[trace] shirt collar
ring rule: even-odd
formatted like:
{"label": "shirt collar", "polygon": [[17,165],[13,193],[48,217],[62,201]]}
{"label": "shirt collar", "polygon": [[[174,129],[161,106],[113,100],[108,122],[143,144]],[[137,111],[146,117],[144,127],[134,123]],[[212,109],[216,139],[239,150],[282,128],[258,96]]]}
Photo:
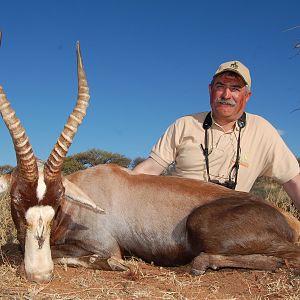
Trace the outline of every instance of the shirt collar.
{"label": "shirt collar", "polygon": [[217,123],[214,119],[212,115],[211,113],[212,120],[213,122],[212,126],[216,127],[214,129],[220,130],[221,131],[225,133],[231,133],[235,131],[238,131],[239,129],[238,125],[237,124],[237,120],[235,123],[234,128],[232,128],[229,130],[225,132],[222,126]]}

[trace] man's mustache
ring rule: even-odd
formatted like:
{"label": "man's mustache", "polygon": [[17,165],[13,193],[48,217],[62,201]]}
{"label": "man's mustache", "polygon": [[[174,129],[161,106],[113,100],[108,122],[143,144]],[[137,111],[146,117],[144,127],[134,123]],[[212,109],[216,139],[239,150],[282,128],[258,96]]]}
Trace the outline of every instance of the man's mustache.
{"label": "man's mustache", "polygon": [[229,99],[219,98],[216,100],[217,103],[226,105],[235,106],[236,104],[236,103],[233,99]]}

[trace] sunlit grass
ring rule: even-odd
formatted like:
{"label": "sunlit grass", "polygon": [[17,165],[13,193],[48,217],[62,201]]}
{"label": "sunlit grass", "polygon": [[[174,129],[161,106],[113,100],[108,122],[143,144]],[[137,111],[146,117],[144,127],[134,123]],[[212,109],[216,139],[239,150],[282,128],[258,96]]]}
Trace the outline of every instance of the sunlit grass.
{"label": "sunlit grass", "polygon": [[299,212],[290,199],[285,191],[282,186],[272,179],[270,178],[264,177],[260,177],[262,178],[257,179],[251,191],[251,193],[252,193],[264,199],[289,212],[299,219],[300,219],[300,214]]}

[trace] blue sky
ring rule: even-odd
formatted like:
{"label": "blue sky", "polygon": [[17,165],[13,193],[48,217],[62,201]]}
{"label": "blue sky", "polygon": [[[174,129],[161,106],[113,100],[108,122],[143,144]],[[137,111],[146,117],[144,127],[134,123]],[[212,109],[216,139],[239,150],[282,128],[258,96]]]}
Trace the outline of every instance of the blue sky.
{"label": "blue sky", "polygon": [[[93,148],[120,153],[133,159],[138,156],[147,157],[152,146],[170,123],[180,116],[209,109],[208,84],[218,65],[227,60],[241,60],[249,67],[252,77],[252,96],[247,107],[248,112],[259,114],[269,120],[282,134],[283,138],[296,156],[300,156],[299,111],[290,112],[300,106],[300,58],[293,47],[300,39],[300,28],[284,31],[300,24],[300,1],[295,1],[178,1],[160,0],[62,1],[10,1],[1,2],[0,29],[4,34],[0,51],[0,80],[12,105],[26,130],[35,153],[41,160],[47,158],[75,104],[77,91],[75,44],[80,41],[91,96],[91,100],[87,115],[78,132],[69,151],[70,155]],[[8,131],[1,120],[0,129],[0,165],[8,164],[15,165],[15,155]]]}

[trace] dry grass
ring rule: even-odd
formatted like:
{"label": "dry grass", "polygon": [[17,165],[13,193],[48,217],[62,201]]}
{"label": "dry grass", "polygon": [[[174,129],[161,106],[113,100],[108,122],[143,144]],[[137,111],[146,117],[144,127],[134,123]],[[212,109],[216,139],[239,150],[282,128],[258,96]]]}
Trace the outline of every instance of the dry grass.
{"label": "dry grass", "polygon": [[4,266],[0,267],[1,280],[0,285],[0,299],[61,299],[65,300],[70,299],[159,299],[253,299],[261,300],[276,299],[296,300],[300,298],[299,279],[286,270],[281,270],[277,273],[233,270],[224,270],[216,272],[208,272],[202,276],[193,277],[188,274],[177,269],[155,267],[141,262],[136,262],[140,275],[136,280],[131,280],[127,273],[119,273],[88,270],[81,268],[65,270],[57,266],[55,270],[55,278],[49,284],[40,284],[30,283],[17,277],[14,270]]}
{"label": "dry grass", "polygon": [[273,203],[277,206],[289,212],[299,219],[300,219],[300,214],[296,207],[295,207],[290,199],[284,190],[282,186],[277,183],[277,182],[270,178],[264,177],[260,177],[255,183],[251,191],[254,194]]}
{"label": "dry grass", "polygon": [[0,198],[0,205],[1,209],[0,218],[0,246],[4,245],[4,244],[16,242],[16,233],[14,225],[11,218],[10,208],[9,195],[5,194],[2,194]]}
{"label": "dry grass", "polygon": [[[130,267],[130,271],[121,273],[90,270],[82,268],[70,268],[62,266],[55,266],[54,280],[47,284],[40,284],[30,283],[17,276],[17,267],[20,263],[21,257],[16,240],[16,233],[10,215],[9,197],[4,195],[0,200],[1,207],[0,222],[0,244],[1,248],[0,255],[0,299],[56,299],[67,300],[72,299],[76,300],[87,299],[222,299],[226,300],[243,299],[253,299],[257,300],[278,299],[295,300],[300,298],[300,277],[285,269],[273,273],[267,272],[249,271],[226,269],[217,272],[211,271],[201,276],[193,277],[186,272],[187,268],[163,268],[147,264],[140,260],[130,258],[127,262]],[[268,179],[263,178],[257,181],[252,191],[253,193],[270,201],[299,217],[298,213],[280,186]]]}

